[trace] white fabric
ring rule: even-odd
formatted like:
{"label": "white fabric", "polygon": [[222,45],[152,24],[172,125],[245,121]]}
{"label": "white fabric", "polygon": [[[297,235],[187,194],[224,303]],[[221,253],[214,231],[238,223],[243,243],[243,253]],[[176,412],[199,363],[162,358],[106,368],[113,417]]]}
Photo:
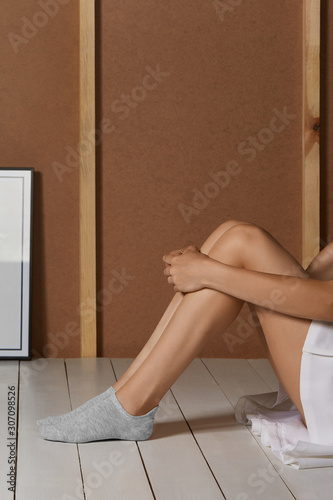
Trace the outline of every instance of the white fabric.
{"label": "white fabric", "polygon": [[247,425],[251,423],[251,429],[254,434],[261,436],[261,441],[265,446],[269,446],[282,462],[298,469],[333,466],[333,323],[313,321],[310,326],[304,345],[301,363],[300,386],[300,392],[307,428],[303,422],[300,414],[280,384],[279,391],[251,396],[243,396],[236,405],[235,414],[237,421]]}

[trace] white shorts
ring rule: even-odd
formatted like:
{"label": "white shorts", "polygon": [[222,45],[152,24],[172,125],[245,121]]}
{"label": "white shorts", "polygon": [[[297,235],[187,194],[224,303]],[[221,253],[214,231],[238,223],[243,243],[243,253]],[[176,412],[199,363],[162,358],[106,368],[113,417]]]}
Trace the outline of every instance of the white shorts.
{"label": "white shorts", "polygon": [[302,417],[281,386],[278,392],[241,397],[236,406],[235,413],[237,421],[246,424],[251,424],[253,433],[260,436],[263,444],[270,447],[283,463],[291,465],[296,468],[305,468],[333,466],[333,323],[312,321],[304,344],[301,362],[300,385],[300,395],[307,426],[303,422]]}

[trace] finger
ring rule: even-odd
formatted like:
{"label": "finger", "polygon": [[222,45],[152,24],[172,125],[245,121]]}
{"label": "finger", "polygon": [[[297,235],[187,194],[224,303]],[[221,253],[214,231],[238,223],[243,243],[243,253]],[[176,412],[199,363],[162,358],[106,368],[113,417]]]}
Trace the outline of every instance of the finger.
{"label": "finger", "polygon": [[167,264],[171,265],[172,259],[176,256],[171,253],[167,254],[163,256],[163,261]]}
{"label": "finger", "polygon": [[170,255],[176,256],[181,254],[183,251],[182,249],[178,249],[180,250],[175,250],[171,252],[170,251]]}
{"label": "finger", "polygon": [[189,246],[183,250],[184,255],[185,253],[196,252],[200,252],[199,248],[193,245],[191,245]]}
{"label": "finger", "polygon": [[[183,252],[183,250],[179,249],[180,250],[175,250],[170,252],[167,254],[163,256],[163,259],[166,263],[165,257],[169,257],[170,255],[170,258],[181,255]],[[170,263],[169,261],[168,263]]]}
{"label": "finger", "polygon": [[164,274],[167,276],[171,276],[171,267],[169,266],[164,269]]}

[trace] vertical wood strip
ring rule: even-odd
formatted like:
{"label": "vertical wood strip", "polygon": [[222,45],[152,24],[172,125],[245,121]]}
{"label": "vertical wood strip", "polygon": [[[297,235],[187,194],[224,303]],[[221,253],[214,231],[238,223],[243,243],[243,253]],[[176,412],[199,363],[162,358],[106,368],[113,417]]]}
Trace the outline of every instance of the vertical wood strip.
{"label": "vertical wood strip", "polygon": [[95,157],[95,33],[95,0],[80,0],[80,270],[81,292],[81,310],[89,311],[89,314],[81,314],[81,357],[95,357],[97,353],[96,308],[96,222],[95,177],[96,164]]}
{"label": "vertical wood strip", "polygon": [[303,266],[307,266],[318,252],[320,239],[319,170],[320,165],[319,150],[319,129],[320,97],[320,0],[304,0],[303,52],[303,174],[302,219],[303,227],[302,256]]}

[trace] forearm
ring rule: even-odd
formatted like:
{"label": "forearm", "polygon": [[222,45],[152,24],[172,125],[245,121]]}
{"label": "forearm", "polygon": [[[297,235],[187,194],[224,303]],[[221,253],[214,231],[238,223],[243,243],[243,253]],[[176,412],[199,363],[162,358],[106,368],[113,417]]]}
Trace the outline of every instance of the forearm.
{"label": "forearm", "polygon": [[258,272],[226,265],[212,259],[205,261],[205,267],[203,271],[203,283],[206,288],[211,288],[259,306],[292,316],[327,321],[333,322],[333,282],[278,275]]}

